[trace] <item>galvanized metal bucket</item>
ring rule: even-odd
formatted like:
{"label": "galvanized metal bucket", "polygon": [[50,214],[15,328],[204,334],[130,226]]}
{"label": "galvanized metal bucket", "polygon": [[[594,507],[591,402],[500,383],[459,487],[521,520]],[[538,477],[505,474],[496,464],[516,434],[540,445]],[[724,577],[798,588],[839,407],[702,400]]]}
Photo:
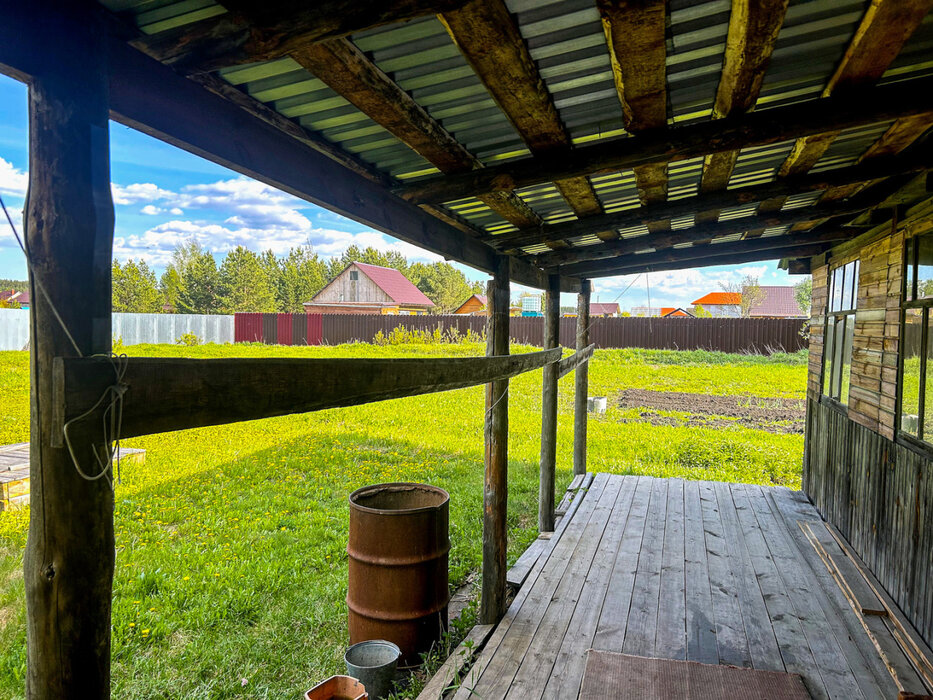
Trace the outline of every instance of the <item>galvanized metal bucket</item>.
{"label": "galvanized metal bucket", "polygon": [[345,659],[348,675],[357,679],[362,683],[370,697],[375,700],[380,700],[390,693],[397,669],[397,662],[401,655],[399,647],[393,643],[383,640],[369,640],[349,646],[345,654]]}
{"label": "galvanized metal bucket", "polygon": [[348,587],[349,628],[351,644],[376,639],[387,639],[401,648],[401,663],[408,665],[420,663],[419,656],[440,639],[447,627],[449,527],[449,495],[442,489],[424,484],[406,483],[389,483],[364,487],[350,495]]}

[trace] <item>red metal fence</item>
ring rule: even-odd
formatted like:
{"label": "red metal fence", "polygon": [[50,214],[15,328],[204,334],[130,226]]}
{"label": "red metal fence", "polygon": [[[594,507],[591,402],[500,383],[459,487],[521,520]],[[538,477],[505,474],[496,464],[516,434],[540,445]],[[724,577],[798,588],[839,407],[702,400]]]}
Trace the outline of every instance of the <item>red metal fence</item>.
{"label": "red metal fence", "polygon": [[[804,322],[800,319],[692,318],[591,318],[590,339],[600,348],[702,349],[728,352],[769,354],[775,351],[795,351],[807,346],[807,341],[799,335]],[[396,327],[429,332],[454,328],[462,336],[470,330],[480,335],[485,329],[485,317],[456,315],[426,316],[299,314],[235,314],[235,342],[263,342],[273,344],[337,344],[353,342],[371,342],[380,330],[386,336]],[[510,321],[510,336],[514,342],[541,346],[543,334],[543,317],[512,317]],[[562,318],[560,324],[560,343],[568,347],[575,344],[576,318]]]}
{"label": "red metal fence", "polygon": [[259,342],[267,344],[294,345],[322,345],[322,316],[302,313],[295,314],[279,313],[237,313],[234,317],[234,342]]}

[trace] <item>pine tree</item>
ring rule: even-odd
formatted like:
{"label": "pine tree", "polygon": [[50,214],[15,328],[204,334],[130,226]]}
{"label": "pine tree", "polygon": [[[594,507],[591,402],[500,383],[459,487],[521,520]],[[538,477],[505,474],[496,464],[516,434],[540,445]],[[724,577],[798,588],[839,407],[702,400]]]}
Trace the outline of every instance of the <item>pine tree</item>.
{"label": "pine tree", "polygon": [[267,270],[259,256],[241,245],[227,253],[219,272],[219,293],[221,310],[226,313],[247,312],[275,312],[275,296]]}
{"label": "pine tree", "polygon": [[158,289],[155,275],[144,261],[136,262],[130,258],[122,267],[118,261],[114,260],[112,264],[112,311],[134,313],[158,313],[162,311],[162,296]]}

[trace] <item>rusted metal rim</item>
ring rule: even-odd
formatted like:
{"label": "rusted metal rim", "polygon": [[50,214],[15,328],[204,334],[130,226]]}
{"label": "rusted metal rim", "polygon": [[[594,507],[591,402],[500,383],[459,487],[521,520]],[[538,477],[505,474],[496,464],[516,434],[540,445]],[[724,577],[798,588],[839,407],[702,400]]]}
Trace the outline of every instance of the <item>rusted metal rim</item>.
{"label": "rusted metal rim", "polygon": [[353,559],[362,563],[376,566],[389,567],[407,567],[429,562],[433,560],[441,559],[447,556],[451,548],[449,542],[445,547],[428,556],[422,555],[417,555],[409,557],[391,557],[369,556],[353,550],[348,546],[346,550]]}
{"label": "rusted metal rim", "polygon": [[[416,513],[428,512],[436,510],[449,502],[449,495],[445,490],[431,485],[409,482],[394,482],[365,486],[349,494],[350,507],[365,512],[388,516],[397,515],[408,515]],[[429,493],[436,497],[432,502],[419,507],[407,508],[382,508],[363,505],[360,501],[383,494],[395,492],[410,492],[417,491]]]}
{"label": "rusted metal rim", "polygon": [[449,604],[450,596],[448,595],[442,603],[430,608],[423,610],[416,610],[408,609],[398,612],[394,612],[383,609],[376,610],[359,605],[352,601],[348,594],[346,601],[349,609],[353,612],[364,617],[377,620],[390,621],[409,622],[437,614],[439,614]]}

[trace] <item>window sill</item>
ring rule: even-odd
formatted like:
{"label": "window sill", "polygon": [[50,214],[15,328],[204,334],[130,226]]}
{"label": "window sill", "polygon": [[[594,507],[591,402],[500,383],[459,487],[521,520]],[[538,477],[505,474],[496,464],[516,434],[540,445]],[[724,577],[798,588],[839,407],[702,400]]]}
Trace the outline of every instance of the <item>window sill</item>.
{"label": "window sill", "polygon": [[821,394],[819,398],[819,403],[836,411],[848,418],[848,405],[841,402],[826,395]]}
{"label": "window sill", "polygon": [[905,432],[898,430],[895,435],[895,443],[898,445],[910,450],[927,459],[933,460],[933,445],[917,438]]}

